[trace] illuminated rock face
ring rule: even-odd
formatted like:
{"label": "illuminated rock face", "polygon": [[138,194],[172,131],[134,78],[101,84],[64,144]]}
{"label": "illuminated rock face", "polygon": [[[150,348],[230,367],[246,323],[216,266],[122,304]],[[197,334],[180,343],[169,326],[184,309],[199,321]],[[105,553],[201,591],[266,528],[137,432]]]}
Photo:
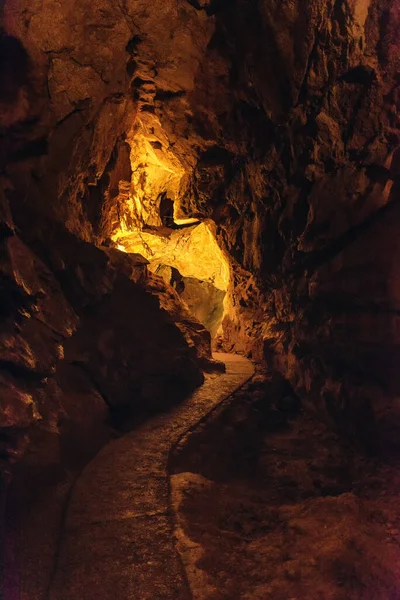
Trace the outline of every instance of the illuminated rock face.
{"label": "illuminated rock face", "polygon": [[206,221],[198,225],[176,230],[166,229],[159,231],[136,230],[116,238],[117,243],[127,251],[142,254],[152,264],[165,264],[176,267],[184,277],[194,277],[214,284],[218,289],[226,291],[228,287],[230,278],[230,270],[229,263],[216,242],[214,235],[215,225],[211,222]]}
{"label": "illuminated rock face", "polygon": [[206,328],[214,339],[221,330],[221,325],[224,314],[224,301],[226,293],[216,287],[211,283],[194,277],[183,277],[175,267],[161,264],[153,264],[153,272],[174,288],[188,307],[190,311]]}
{"label": "illuminated rock face", "polygon": [[130,140],[131,148],[131,160],[132,176],[130,190],[130,199],[126,202],[122,202],[122,212],[124,216],[120,219],[120,226],[123,231],[129,232],[133,224],[138,227],[145,225],[152,226],[161,226],[162,222],[160,218],[160,198],[161,194],[167,194],[171,197],[176,197],[179,190],[181,180],[184,175],[183,168],[171,152],[165,152],[161,143],[156,137],[151,135],[147,136],[140,131],[145,127],[140,125],[138,132],[134,131]]}
{"label": "illuminated rock face", "polygon": [[[160,0],[114,4],[102,0],[56,3],[49,0],[37,6],[22,0],[5,5],[1,54],[15,56],[19,69],[2,69],[0,112],[6,140],[2,181],[20,237],[33,254],[47,239],[44,222],[59,223],[79,237],[95,245],[144,227],[161,227],[160,206],[162,193],[174,200],[175,219],[209,219],[215,223],[215,235],[231,274],[226,289],[223,337],[225,348],[243,351],[281,371],[307,403],[331,418],[346,435],[371,440],[376,423],[396,429],[398,386],[396,370],[399,345],[396,320],[399,270],[396,256],[399,124],[399,4],[397,0],[284,2],[276,0],[195,3]],[[178,229],[171,237],[183,235]]]}
{"label": "illuminated rock face", "polygon": [[[149,262],[149,269],[177,289],[180,296],[186,303],[191,311],[210,332],[214,338],[218,333],[222,333],[221,326],[224,314],[229,312],[230,306],[229,298],[225,299],[226,293],[230,285],[230,266],[228,257],[222,252],[215,238],[215,224],[210,220],[176,229],[165,228],[141,229],[139,225],[131,230],[115,234],[114,239],[119,249],[129,253],[135,253],[144,256]],[[171,269],[177,270],[178,280]]]}

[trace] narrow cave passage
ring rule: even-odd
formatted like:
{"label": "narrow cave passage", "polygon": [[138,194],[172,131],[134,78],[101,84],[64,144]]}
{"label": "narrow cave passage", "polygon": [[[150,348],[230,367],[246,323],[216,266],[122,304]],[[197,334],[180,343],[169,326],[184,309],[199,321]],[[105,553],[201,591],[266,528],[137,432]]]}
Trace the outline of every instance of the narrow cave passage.
{"label": "narrow cave passage", "polygon": [[0,600],[194,600],[400,600],[400,260],[400,103],[399,0],[63,0],[4,0],[0,12]]}

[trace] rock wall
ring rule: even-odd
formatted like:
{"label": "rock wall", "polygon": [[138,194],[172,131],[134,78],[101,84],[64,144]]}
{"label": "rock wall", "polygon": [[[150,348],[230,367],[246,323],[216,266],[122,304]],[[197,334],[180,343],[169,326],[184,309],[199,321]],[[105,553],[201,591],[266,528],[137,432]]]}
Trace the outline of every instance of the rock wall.
{"label": "rock wall", "polygon": [[79,467],[107,438],[110,426],[118,426],[121,415],[126,418],[150,412],[176,402],[203,381],[202,369],[210,366],[210,335],[182,306],[175,292],[148,273],[145,259],[113,250],[101,249],[83,241],[61,228],[56,228],[45,243],[37,241],[30,247],[10,229],[2,242],[1,278],[2,282],[2,298],[0,355],[2,402],[0,422],[3,466],[21,457],[25,451],[36,453],[35,443],[39,442],[48,453],[36,457],[39,466],[41,461],[67,466],[77,458]]}
{"label": "rock wall", "polygon": [[[111,5],[101,0],[33,3],[20,0],[4,6],[1,56],[13,57],[4,61],[1,73],[2,182],[19,235],[29,247],[48,236],[43,223],[60,222],[81,239],[98,243],[111,235],[123,220],[128,225],[140,216],[129,203],[133,194],[139,194],[144,207],[150,195],[164,191],[176,193],[180,216],[213,219],[221,247],[230,254],[233,274],[230,290],[232,307],[225,321],[225,346],[267,361],[289,379],[299,395],[337,424],[344,434],[366,440],[376,439],[376,424],[387,434],[397,429],[397,278],[396,243],[399,127],[398,118],[399,0],[227,1],[187,2],[180,0],[146,2],[129,0]],[[151,148],[151,160],[183,175],[179,180],[168,178],[168,189],[162,191],[163,179],[152,181],[149,159],[140,155],[142,143]]]}
{"label": "rock wall", "polygon": [[[129,412],[142,412],[174,402],[202,381],[201,369],[210,367],[210,335],[187,313],[172,290],[150,276],[137,278],[138,267],[129,267],[129,258],[116,258],[115,253],[96,248],[120,220],[119,205],[126,198],[132,176],[128,138],[136,117],[138,103],[133,83],[135,49],[139,41],[137,21],[150,19],[145,2],[110,6],[108,2],[31,3],[23,1],[9,2],[1,7],[0,54],[1,218],[2,270],[2,326],[1,359],[3,381],[1,422],[2,460],[7,464],[38,445],[36,437],[54,436],[56,446],[37,460],[68,461],[68,451],[84,458],[95,451],[108,435],[109,414],[127,416]],[[185,13],[197,17],[194,8],[174,9],[159,2],[159,7],[178,33],[186,26]],[[168,72],[169,56],[159,57]],[[158,22],[160,12],[151,17]]]}
{"label": "rock wall", "polygon": [[228,38],[234,30],[247,61],[235,61],[241,90],[246,70],[252,88],[235,108],[232,122],[247,123],[247,156],[241,153],[244,164],[230,184],[225,196],[246,199],[243,208],[231,201],[235,223],[240,225],[236,239],[228,237],[235,227],[220,226],[237,251],[239,263],[255,274],[265,301],[266,324],[262,327],[265,358],[281,370],[307,402],[332,419],[344,434],[372,444],[377,441],[377,424],[382,440],[395,442],[395,422],[398,418],[395,368],[398,343],[396,339],[396,235],[397,212],[396,151],[398,144],[398,47],[399,3],[383,2],[288,3],[268,2],[247,14],[251,24],[256,15],[263,47],[251,52],[252,43],[236,19],[225,19],[222,28]]}
{"label": "rock wall", "polygon": [[[217,223],[220,242],[231,254],[234,273],[234,310],[225,324],[226,346],[249,352],[283,372],[307,403],[335,422],[344,435],[373,444],[380,438],[395,443],[399,416],[397,405],[397,279],[396,242],[398,182],[399,106],[398,91],[400,4],[396,1],[275,2],[271,0],[251,3],[237,1],[212,8],[215,29],[197,76],[195,89],[174,102],[175,113],[187,102],[191,106],[193,140],[203,137],[196,166],[185,186],[181,206],[188,213],[210,217]],[[166,129],[177,129],[167,110],[162,121]]]}

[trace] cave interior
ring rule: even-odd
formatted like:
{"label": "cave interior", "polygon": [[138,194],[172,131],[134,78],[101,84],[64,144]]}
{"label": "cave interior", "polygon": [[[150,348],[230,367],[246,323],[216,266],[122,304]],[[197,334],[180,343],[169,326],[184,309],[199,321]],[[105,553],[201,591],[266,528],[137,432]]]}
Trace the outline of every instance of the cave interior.
{"label": "cave interior", "polygon": [[103,0],[7,0],[0,6],[0,597],[9,600],[201,599],[205,600],[400,600],[400,376],[400,267],[395,246],[400,244],[400,0],[122,0],[113,4]]}

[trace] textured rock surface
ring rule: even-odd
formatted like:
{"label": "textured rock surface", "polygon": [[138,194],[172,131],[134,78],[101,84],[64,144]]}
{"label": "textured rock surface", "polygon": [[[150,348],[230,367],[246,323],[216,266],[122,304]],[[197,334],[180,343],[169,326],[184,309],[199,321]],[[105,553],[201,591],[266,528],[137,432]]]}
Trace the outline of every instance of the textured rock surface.
{"label": "textured rock surface", "polygon": [[193,277],[183,277],[176,268],[161,264],[158,264],[155,268],[155,274],[163,278],[163,280],[174,288],[188,307],[191,313],[202,323],[214,339],[220,329],[224,311],[224,304],[225,293],[210,283]]}
{"label": "textured rock surface", "polygon": [[172,227],[139,228],[133,231],[118,234],[113,238],[119,247],[128,251],[142,254],[149,262],[149,269],[161,277],[175,288],[192,313],[210,332],[213,338],[221,331],[221,323],[225,312],[228,312],[231,302],[225,298],[230,281],[230,270],[229,259],[221,250],[215,238],[215,224],[210,220],[194,225],[177,226],[171,216]]}
{"label": "textured rock surface", "polygon": [[[0,596],[10,598],[16,594],[28,600],[35,597],[37,588],[42,596],[53,564],[65,503],[76,475],[109,438],[115,427],[129,427],[134,422],[178,402],[204,380],[202,369],[215,370],[221,366],[211,359],[209,333],[183,306],[173,289],[149,273],[144,258],[109,249],[101,250],[58,227],[45,241],[36,240],[34,253],[10,228],[2,242],[0,264],[2,287],[0,358],[1,523],[2,527],[1,561],[5,575],[0,580]],[[21,569],[31,574],[26,588],[21,581]],[[4,500],[4,485],[7,481],[7,492]]]}
{"label": "textured rock surface", "polygon": [[[2,445],[2,460],[13,462],[18,453],[23,453],[29,437],[36,429],[47,435],[62,435],[60,451],[70,435],[70,448],[65,447],[65,457],[58,457],[61,462],[70,459],[69,452],[85,455],[84,447],[93,452],[102,440],[96,440],[94,422],[104,437],[110,411],[127,410],[126,414],[154,410],[180,398],[203,381],[199,361],[206,367],[210,357],[210,334],[184,310],[175,292],[148,274],[145,260],[115,250],[103,251],[60,229],[44,242],[36,244],[36,254],[14,234],[3,239],[1,270],[3,289],[2,327],[0,349],[2,397],[1,413]],[[50,460],[57,462],[57,457],[49,456]]]}
{"label": "textured rock surface", "polygon": [[164,264],[175,267],[185,277],[194,277],[213,284],[222,291],[226,291],[230,277],[230,268],[227,259],[216,242],[214,235],[215,227],[213,221],[207,222],[179,229],[164,228],[152,230],[139,230],[121,236],[115,240],[121,243],[128,251],[139,252],[153,265]]}
{"label": "textured rock surface", "polygon": [[[159,408],[202,381],[201,367],[209,365],[210,336],[186,311],[174,290],[148,274],[146,261],[117,253],[111,240],[136,228],[161,227],[172,215],[162,215],[162,202],[171,198],[175,219],[213,220],[220,249],[230,263],[221,346],[266,362],[288,380],[297,394],[282,402],[289,407],[294,397],[333,422],[340,434],[374,449],[398,450],[400,415],[398,366],[399,346],[399,272],[398,251],[400,152],[399,122],[400,0],[125,0],[113,3],[102,0],[17,0],[4,2],[0,10],[0,295],[0,466],[14,464],[14,480],[9,494],[15,521],[22,527],[43,510],[38,490],[51,480],[55,490],[49,524],[58,522],[71,477],[61,478],[59,465],[75,472],[104,442],[110,431],[108,420],[128,426],[137,410]],[[350,492],[351,498],[317,500],[322,520],[336,510],[344,529],[362,527],[367,518]],[[379,555],[385,556],[382,530],[371,537]],[[51,553],[50,524],[37,551]],[[383,594],[391,595],[397,570],[387,575]],[[317,428],[307,434],[317,440],[314,455],[324,443]],[[299,517],[290,509],[282,517],[290,524]],[[386,561],[397,560],[397,550],[390,544]],[[360,545],[365,548],[371,535],[364,531]],[[342,562],[333,564],[342,578]],[[297,579],[297,566],[287,577]],[[295,582],[288,591],[296,597]]]}
{"label": "textured rock surface", "polygon": [[[226,1],[192,2],[155,0],[152,4],[130,0],[111,5],[103,0],[35,3],[19,0],[2,7],[4,29],[0,43],[3,60],[0,89],[2,192],[8,199],[20,238],[31,250],[48,238],[48,223],[61,222],[81,239],[98,243],[131,225],[160,224],[156,206],[162,193],[174,195],[176,217],[211,218],[216,224],[219,244],[230,256],[232,273],[223,342],[225,348],[241,350],[267,361],[284,374],[307,403],[334,421],[343,434],[370,444],[384,437],[390,444],[397,444],[398,388],[396,369],[399,341],[397,333],[397,245],[399,156],[398,88],[399,0]],[[42,334],[30,333],[39,345],[46,338],[40,368],[47,374],[69,318],[77,314],[77,308],[68,297],[60,303],[65,316]],[[4,414],[4,423],[34,423],[37,416],[27,390],[17,391],[14,370],[5,382],[15,396],[15,409]],[[95,366],[86,358],[91,343],[78,333],[80,358],[113,394],[119,383],[109,378],[97,348]],[[58,285],[45,275],[54,302],[58,302]],[[30,359],[29,348],[20,344],[24,370]],[[115,293],[125,297],[124,285],[116,278]],[[10,284],[17,303],[27,300]],[[85,315],[88,331],[94,326],[93,316]],[[106,355],[110,344],[106,335],[101,344]],[[30,321],[43,330],[41,318]],[[79,304],[91,293],[79,293]],[[109,297],[111,311],[117,302]],[[110,281],[100,281],[109,290]],[[134,374],[127,379],[134,386]]]}
{"label": "textured rock surface", "polygon": [[177,519],[176,525],[179,550],[188,575],[193,597],[197,600],[228,600],[235,597],[251,600],[323,599],[336,600],[398,599],[400,529],[398,503],[399,483],[397,459],[390,465],[367,459],[312,416],[289,406],[278,381],[256,379],[226,402],[182,440],[171,462],[173,474],[171,479],[172,497]]}
{"label": "textured rock surface", "polygon": [[181,297],[189,307],[191,311],[210,332],[213,337],[217,336],[223,316],[225,292],[207,282],[192,278],[183,278],[184,289],[181,294]]}
{"label": "textured rock surface", "polygon": [[[209,148],[202,151],[183,200],[189,211],[213,217],[219,226],[220,238],[239,265],[255,275],[255,287],[246,289],[246,273],[234,269],[237,314],[226,326],[227,341],[260,355],[281,370],[303,396],[333,419],[347,435],[373,439],[372,412],[380,420],[396,412],[395,374],[389,367],[396,352],[393,306],[397,273],[394,231],[397,221],[396,149],[398,145],[397,89],[399,4],[395,2],[315,2],[308,3],[238,2],[215,14],[216,28],[193,93],[189,97]],[[256,338],[264,337],[264,349],[260,348]]]}

